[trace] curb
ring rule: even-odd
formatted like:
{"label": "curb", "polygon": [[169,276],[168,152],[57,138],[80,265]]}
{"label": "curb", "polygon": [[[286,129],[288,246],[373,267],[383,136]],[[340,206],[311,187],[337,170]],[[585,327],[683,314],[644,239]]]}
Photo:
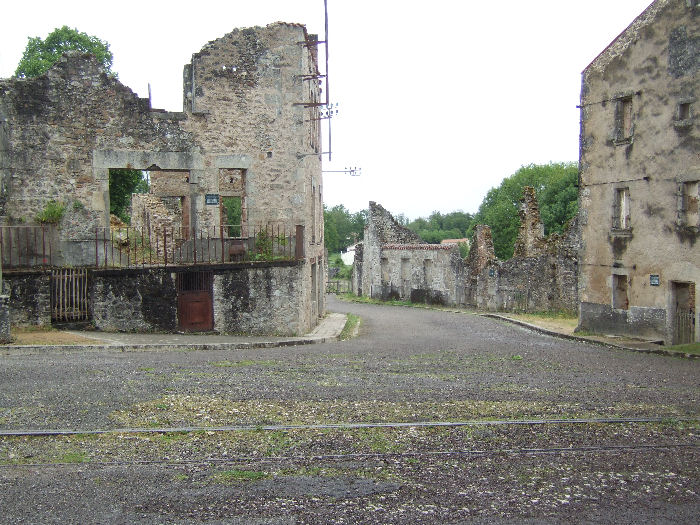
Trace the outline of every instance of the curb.
{"label": "curb", "polygon": [[699,359],[700,355],[672,351],[660,348],[656,349],[637,348],[588,338],[581,336],[566,334],[537,326],[523,321],[492,313],[482,313],[476,315],[497,319],[521,326],[528,329],[547,335],[564,339],[592,344],[618,349],[641,353],[653,354],[691,359]]}
{"label": "curb", "polygon": [[347,320],[347,316],[343,314],[345,320],[340,328],[331,335],[316,336],[312,335],[272,341],[247,341],[204,343],[127,343],[121,344],[115,343],[72,345],[6,345],[0,346],[0,354],[5,355],[17,353],[35,353],[53,351],[66,353],[79,352],[102,351],[134,352],[183,351],[242,350],[248,349],[286,347],[334,342],[338,340]]}

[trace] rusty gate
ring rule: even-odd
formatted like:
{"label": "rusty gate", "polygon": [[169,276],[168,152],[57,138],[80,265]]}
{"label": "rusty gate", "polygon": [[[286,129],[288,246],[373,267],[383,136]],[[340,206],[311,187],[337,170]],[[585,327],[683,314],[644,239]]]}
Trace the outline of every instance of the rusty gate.
{"label": "rusty gate", "polygon": [[88,288],[88,269],[65,268],[67,269],[52,270],[50,280],[51,319],[56,322],[72,322],[89,320],[90,314]]}
{"label": "rusty gate", "polygon": [[694,342],[695,338],[695,300],[696,296],[695,283],[677,282],[672,282],[671,286],[674,310],[673,317],[673,344],[686,344]]}
{"label": "rusty gate", "polygon": [[180,272],[176,274],[178,326],[180,330],[189,331],[208,331],[213,329],[213,271],[193,271],[191,272]]}

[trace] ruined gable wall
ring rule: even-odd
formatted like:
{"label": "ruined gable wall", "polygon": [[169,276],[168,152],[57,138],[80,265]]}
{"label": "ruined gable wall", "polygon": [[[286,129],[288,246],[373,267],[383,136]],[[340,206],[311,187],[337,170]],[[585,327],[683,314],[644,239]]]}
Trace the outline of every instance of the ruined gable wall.
{"label": "ruined gable wall", "polygon": [[[317,80],[304,80],[304,76],[318,74],[317,67],[308,47],[300,44],[308,36],[301,25],[277,23],[261,28],[238,29],[206,45],[184,69],[185,88],[184,109],[192,117],[186,124],[200,139],[206,155],[214,159],[203,174],[202,187],[218,188],[221,169],[242,168],[247,170],[245,194],[249,211],[248,220],[251,225],[305,224],[307,241],[319,248],[322,235],[322,184],[320,160],[314,153],[320,153],[318,121],[308,122],[319,114],[317,108],[305,108],[304,104],[320,102]],[[206,221],[217,224],[218,218],[213,207],[205,211],[211,216]]]}
{"label": "ruined gable wall", "polygon": [[553,234],[545,239],[534,188],[524,187],[520,210],[521,224],[513,257],[505,262],[497,260],[494,253],[490,227],[483,225],[477,225],[473,246],[467,261],[467,274],[464,278],[464,304],[494,311],[537,311],[560,310],[574,312],[578,311],[578,252],[580,239],[577,219],[572,220],[563,234]]}
{"label": "ruined gable wall", "polygon": [[[664,338],[670,330],[669,306],[673,281],[700,283],[698,264],[698,229],[683,223],[680,211],[683,181],[700,180],[700,168],[697,153],[700,149],[700,95],[698,79],[700,35],[700,7],[690,7],[685,0],[665,0],[656,2],[583,72],[581,98],[580,197],[582,240],[579,287],[582,301],[580,326],[585,329]],[[623,228],[616,227],[617,191],[628,190],[628,226]],[[621,276],[627,280],[628,308],[613,308],[614,281]],[[631,122],[629,137],[621,136],[619,108],[624,97],[631,103]],[[690,116],[681,120],[678,109],[681,103],[690,103]],[[658,276],[658,286],[651,284],[652,276]]]}
{"label": "ruined gable wall", "polygon": [[[218,226],[220,219],[218,206],[204,206],[204,187],[211,193],[221,193],[222,170],[245,169],[244,199],[248,229],[270,226],[291,232],[298,225],[304,226],[304,252],[309,262],[304,280],[302,311],[312,311],[315,303],[311,298],[312,264],[317,264],[317,277],[325,284],[323,233],[323,189],[319,116],[320,95],[314,38],[300,24],[274,23],[265,27],[238,29],[206,45],[184,69],[184,109],[189,117],[185,126],[196,135],[208,160],[199,178],[199,195],[193,198],[193,206],[202,217],[202,228]],[[319,313],[324,311],[324,294],[320,294]]]}
{"label": "ruined gable wall", "polygon": [[0,152],[0,175],[3,179],[4,195],[1,212],[8,222],[31,222],[50,199],[67,202],[66,215],[62,223],[62,233],[65,238],[94,236],[94,227],[108,225],[107,209],[108,175],[107,170],[95,171],[93,154],[96,149],[161,151],[182,151],[192,147],[192,136],[179,128],[179,121],[161,117],[156,120],[149,110],[147,100],[140,99],[119,81],[105,73],[91,56],[73,52],[66,55],[45,74],[33,79],[0,79],[0,113],[5,121],[3,134],[4,145]]}
{"label": "ruined gable wall", "polygon": [[391,214],[380,205],[370,201],[368,221],[364,234],[364,242],[356,248],[353,289],[361,294],[386,300],[391,298],[441,304],[454,304],[458,303],[457,290],[463,290],[460,280],[462,275],[462,262],[457,245],[433,245],[425,243],[416,233],[398,224]]}
{"label": "ruined gable wall", "polygon": [[563,235],[554,234],[544,240],[542,250],[528,257],[515,256],[507,261],[491,259],[476,273],[466,280],[474,289],[465,291],[465,296],[471,298],[473,306],[492,311],[567,311],[573,313],[578,311],[578,259],[577,255],[579,240],[577,222],[573,220]]}

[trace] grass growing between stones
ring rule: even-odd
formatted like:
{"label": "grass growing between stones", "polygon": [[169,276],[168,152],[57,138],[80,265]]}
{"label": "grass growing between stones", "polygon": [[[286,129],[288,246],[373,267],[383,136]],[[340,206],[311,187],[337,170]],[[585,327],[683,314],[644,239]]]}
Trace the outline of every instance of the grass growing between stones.
{"label": "grass growing between stones", "polygon": [[220,482],[257,479],[263,479],[257,474],[234,473],[233,466],[243,471],[270,472],[268,468],[247,469],[244,464],[253,460],[272,466],[277,458],[313,458],[322,456],[347,454],[350,462],[358,455],[383,456],[403,455],[404,459],[414,458],[420,461],[422,453],[439,453],[470,450],[497,451],[523,448],[585,446],[600,444],[613,445],[696,442],[700,424],[696,422],[670,420],[658,423],[616,424],[576,424],[529,427],[520,425],[512,426],[425,427],[330,429],[296,429],[285,431],[248,430],[244,431],[199,431],[163,434],[147,433],[53,436],[0,437],[0,465],[109,463],[116,462],[164,462],[171,463],[195,461],[220,463],[225,474]]}
{"label": "grass growing between stones", "polygon": [[133,405],[126,409],[113,412],[110,416],[118,427],[129,428],[243,426],[331,424],[352,422],[363,423],[441,421],[459,421],[501,419],[573,418],[610,416],[615,417],[629,417],[641,414],[657,414],[663,417],[684,417],[680,410],[670,406],[621,403],[612,404],[602,410],[575,403],[554,403],[515,400],[501,401],[464,400],[429,402],[352,401],[341,399],[329,401],[290,400],[282,401],[255,399],[243,401],[231,400],[215,396],[169,395],[157,399]]}
{"label": "grass growing between stones", "polygon": [[664,349],[673,351],[678,352],[697,355],[700,355],[700,341],[695,343],[678,345],[674,345],[664,346]]}
{"label": "grass growing between stones", "polygon": [[345,325],[339,336],[339,340],[345,340],[349,339],[354,336],[359,328],[360,320],[359,316],[352,314],[347,314],[347,320]]}

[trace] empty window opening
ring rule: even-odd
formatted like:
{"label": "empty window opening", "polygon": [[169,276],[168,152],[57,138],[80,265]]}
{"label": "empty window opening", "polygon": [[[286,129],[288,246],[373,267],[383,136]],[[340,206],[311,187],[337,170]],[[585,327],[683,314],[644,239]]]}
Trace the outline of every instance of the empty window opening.
{"label": "empty window opening", "polygon": [[678,108],[677,120],[683,121],[684,120],[690,119],[691,113],[691,104],[687,102],[685,103],[679,103]]}
{"label": "empty window opening", "polygon": [[628,277],[625,275],[613,275],[612,289],[613,295],[613,308],[626,310],[629,308],[628,289]]}
{"label": "empty window opening", "polygon": [[633,100],[631,96],[617,99],[615,110],[615,138],[617,142],[629,142],[633,133]]}
{"label": "empty window opening", "polygon": [[238,196],[222,196],[220,201],[221,211],[221,223],[224,230],[224,234],[230,237],[242,237],[242,212],[243,206],[242,201],[242,197]]}
{"label": "empty window opening", "polygon": [[425,259],[423,262],[424,275],[426,287],[430,287],[432,283],[433,279],[433,261],[429,259]]}
{"label": "empty window opening", "polygon": [[109,207],[110,213],[129,225],[131,217],[131,197],[132,193],[149,193],[149,181],[148,172],[136,169],[120,168],[113,168],[109,170]]}
{"label": "empty window opening", "polygon": [[401,261],[401,280],[406,281],[410,280],[411,276],[411,270],[410,259],[406,258],[402,258]]}
{"label": "empty window opening", "polygon": [[618,229],[630,229],[630,201],[629,188],[616,188],[614,197],[613,222],[613,228]]}
{"label": "empty window opening", "polygon": [[699,204],[700,196],[699,192],[700,186],[698,181],[690,181],[683,183],[682,191],[682,220],[685,225],[698,227],[700,224]]}
{"label": "empty window opening", "polygon": [[387,284],[390,280],[389,263],[388,258],[381,258],[380,262],[381,270],[381,280]]}

